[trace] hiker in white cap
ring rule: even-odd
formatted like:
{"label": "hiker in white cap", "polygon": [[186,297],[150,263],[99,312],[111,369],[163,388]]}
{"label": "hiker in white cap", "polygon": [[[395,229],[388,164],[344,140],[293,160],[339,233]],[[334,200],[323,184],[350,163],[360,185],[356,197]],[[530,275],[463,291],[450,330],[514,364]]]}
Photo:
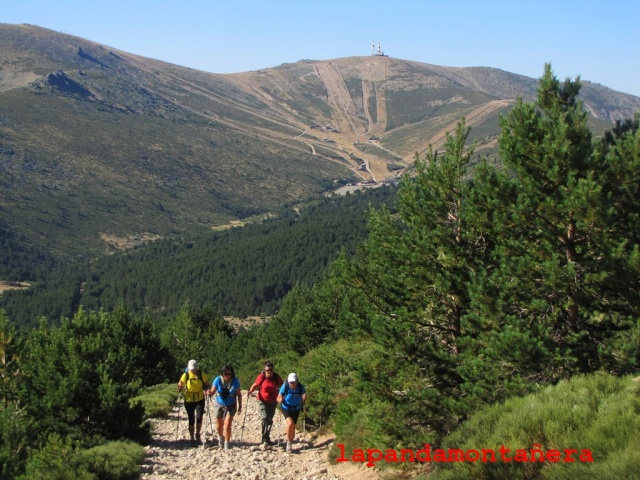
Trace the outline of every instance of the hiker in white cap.
{"label": "hiker in white cap", "polygon": [[[191,446],[195,446],[201,442],[201,433],[202,421],[205,405],[205,390],[210,389],[210,384],[207,375],[200,370],[196,360],[190,360],[186,370],[181,377],[178,383],[178,390],[184,393],[184,405],[188,416],[190,439]],[[195,427],[195,437],[194,434],[194,425]]]}
{"label": "hiker in white cap", "polygon": [[277,400],[281,405],[283,414],[287,423],[286,429],[287,435],[286,451],[291,451],[291,447],[295,434],[295,427],[300,413],[307,399],[306,390],[303,384],[299,382],[298,377],[296,373],[290,373],[285,383],[281,386]]}

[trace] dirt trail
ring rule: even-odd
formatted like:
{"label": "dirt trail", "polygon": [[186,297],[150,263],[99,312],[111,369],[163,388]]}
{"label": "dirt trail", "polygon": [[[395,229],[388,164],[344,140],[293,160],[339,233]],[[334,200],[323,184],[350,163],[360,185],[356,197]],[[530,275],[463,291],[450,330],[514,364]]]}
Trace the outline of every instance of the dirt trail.
{"label": "dirt trail", "polygon": [[[245,390],[243,406],[248,406],[246,415],[244,433],[241,428],[245,413],[238,414],[233,422],[231,447],[229,451],[224,451],[217,447],[217,435],[211,436],[211,430],[216,428],[214,410],[206,412],[203,424],[206,428],[205,444],[195,448],[189,446],[186,414],[183,408],[174,408],[168,416],[154,422],[153,442],[147,447],[147,457],[142,466],[141,480],[202,480],[214,478],[249,480],[285,479],[346,480],[377,480],[378,476],[373,469],[356,464],[330,465],[326,458],[333,444],[333,438],[329,436],[315,437],[309,432],[297,432],[291,454],[284,451],[284,442],[264,450],[260,445],[260,419],[259,404],[255,396],[247,401]],[[281,414],[277,411],[272,434],[272,440],[282,439],[284,422],[281,418]],[[302,416],[298,423],[302,427]]]}

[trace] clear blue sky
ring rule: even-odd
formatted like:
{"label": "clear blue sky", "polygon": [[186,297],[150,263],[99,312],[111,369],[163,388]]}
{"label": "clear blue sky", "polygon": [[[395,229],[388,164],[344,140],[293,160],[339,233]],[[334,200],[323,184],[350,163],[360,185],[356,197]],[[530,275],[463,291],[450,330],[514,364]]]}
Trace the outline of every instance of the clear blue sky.
{"label": "clear blue sky", "polygon": [[392,57],[438,65],[461,67],[488,66],[537,78],[542,74],[544,63],[551,62],[555,74],[562,80],[575,76],[624,92],[640,96],[640,0],[387,0],[224,0],[0,0],[0,23],[27,23],[78,36],[128,52],[210,72],[229,73],[267,68],[304,59],[324,60],[342,57],[370,55],[372,41],[381,42],[383,52]]}

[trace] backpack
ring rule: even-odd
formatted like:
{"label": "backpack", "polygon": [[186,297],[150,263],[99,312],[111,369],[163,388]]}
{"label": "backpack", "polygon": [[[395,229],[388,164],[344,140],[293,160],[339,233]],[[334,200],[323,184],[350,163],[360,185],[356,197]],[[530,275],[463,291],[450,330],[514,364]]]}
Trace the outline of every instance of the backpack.
{"label": "backpack", "polygon": [[[185,387],[186,391],[189,391],[190,382],[195,379],[191,378],[189,374],[189,370],[185,369],[186,378]],[[201,382],[203,390],[204,390],[204,383],[202,377],[202,372],[200,369],[195,373],[197,378]]]}
{"label": "backpack", "polygon": [[[293,395],[294,394],[302,395],[304,386],[298,381],[296,387],[296,391],[293,391]],[[289,386],[288,382],[286,382],[282,384],[285,386],[285,390],[283,396],[283,397],[287,395],[292,391]]]}
{"label": "backpack", "polygon": [[[227,385],[222,376],[219,376],[220,380],[220,382],[222,385],[222,389],[218,390],[217,394],[221,397],[223,401],[226,401],[230,394],[230,389]],[[232,377],[232,378],[229,383],[230,386],[233,386],[233,381],[234,381],[236,377]],[[234,393],[233,396],[236,396],[236,393]]]}

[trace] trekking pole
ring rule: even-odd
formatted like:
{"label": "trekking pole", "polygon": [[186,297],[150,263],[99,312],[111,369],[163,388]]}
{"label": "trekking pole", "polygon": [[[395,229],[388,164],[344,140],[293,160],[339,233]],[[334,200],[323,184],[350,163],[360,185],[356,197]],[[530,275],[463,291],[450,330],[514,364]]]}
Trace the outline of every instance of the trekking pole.
{"label": "trekking pole", "polygon": [[213,444],[215,437],[214,429],[211,418],[211,408],[212,401],[210,396],[209,395],[207,400],[209,405],[208,411],[208,415],[211,429],[212,444]]}
{"label": "trekking pole", "polygon": [[243,418],[242,426],[241,429],[241,433],[240,442],[242,442],[245,425],[245,422],[248,408],[249,400],[247,395],[247,400],[245,406],[245,412]]}
{"label": "trekking pole", "polygon": [[304,443],[303,448],[304,450],[307,444],[306,433],[306,417],[305,402],[302,402],[303,423],[303,441]]}
{"label": "trekking pole", "polygon": [[180,393],[177,400],[178,412],[178,418],[176,432],[176,442],[178,439],[179,428],[180,418],[180,413],[181,409],[180,404],[180,400],[182,396],[182,393]]}
{"label": "trekking pole", "polygon": [[206,446],[207,438],[207,433],[206,418],[204,418],[206,414],[207,408],[206,402],[206,398],[203,394],[203,399],[204,403],[203,408],[203,417],[200,425],[204,427],[200,440],[200,442],[203,448]]}
{"label": "trekking pole", "polygon": [[277,428],[279,433],[278,434],[278,448],[280,448],[280,442],[282,435],[282,422],[283,414],[281,408],[280,410],[280,415],[278,415],[278,424]]}

